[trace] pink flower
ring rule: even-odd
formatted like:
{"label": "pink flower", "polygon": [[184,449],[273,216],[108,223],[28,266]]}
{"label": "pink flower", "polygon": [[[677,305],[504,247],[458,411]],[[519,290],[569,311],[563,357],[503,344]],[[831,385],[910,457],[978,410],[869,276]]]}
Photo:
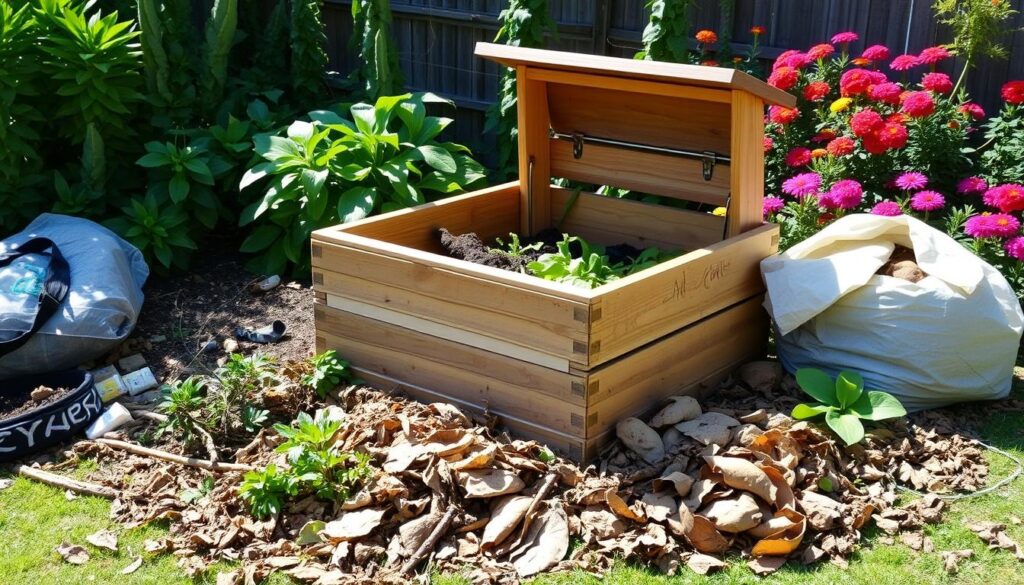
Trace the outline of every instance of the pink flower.
{"label": "pink flower", "polygon": [[795,55],[801,54],[800,51],[791,49],[783,52],[777,58],[773,65],[772,69],[773,71],[778,68],[783,66],[787,66],[787,60],[791,57]]}
{"label": "pink flower", "polygon": [[834,35],[830,40],[832,44],[847,44],[858,41],[859,37],[856,33],[852,32],[842,32]]}
{"label": "pink flower", "polygon": [[782,66],[788,66],[797,69],[801,69],[814,62],[814,60],[807,54],[799,52],[795,52],[786,58]]}
{"label": "pink flower", "polygon": [[1024,237],[1018,236],[1008,240],[1005,244],[1005,248],[1007,255],[1020,261],[1024,261]]}
{"label": "pink flower", "polygon": [[918,118],[930,115],[935,112],[935,104],[931,94],[925,91],[906,92],[903,98],[901,111],[912,117]]}
{"label": "pink flower", "polygon": [[780,197],[768,196],[763,199],[763,213],[764,217],[767,217],[782,210],[784,208],[785,202]]}
{"label": "pink flower", "polygon": [[869,99],[894,105],[899,104],[900,99],[903,89],[900,85],[894,82],[887,82],[870,86],[868,93]]}
{"label": "pink flower", "polygon": [[923,76],[922,81],[922,87],[927,90],[939,94],[947,94],[951,92],[953,88],[953,84],[949,76],[945,73],[931,72]]}
{"label": "pink flower", "polygon": [[983,198],[985,204],[998,209],[1005,213],[1024,210],[1024,185],[1016,184],[1004,184],[989,189],[984,193]]}
{"label": "pink flower", "polygon": [[884,122],[880,114],[870,109],[864,109],[853,114],[850,119],[850,126],[856,136],[863,137],[870,134],[883,126]]}
{"label": "pink flower", "polygon": [[805,166],[811,162],[811,150],[805,147],[794,147],[785,155],[785,164],[790,167],[800,167]]}
{"label": "pink flower", "polygon": [[935,191],[928,190],[918,192],[911,197],[910,204],[911,209],[917,211],[928,212],[937,210],[942,208],[945,204],[944,196]]}
{"label": "pink flower", "polygon": [[890,55],[889,49],[883,45],[872,45],[864,50],[861,57],[875,62],[883,61],[888,59]]}
{"label": "pink flower", "polygon": [[1011,215],[1002,213],[998,214],[983,213],[972,217],[967,220],[964,227],[965,233],[975,238],[990,238],[999,237],[1003,238],[1017,235],[1020,228],[1020,223],[1018,219]]}
{"label": "pink flower", "polygon": [[959,194],[967,194],[980,193],[985,191],[989,188],[987,182],[983,179],[977,176],[973,176],[962,179],[958,184],[956,189]]}
{"label": "pink flower", "polygon": [[902,215],[902,210],[897,202],[885,200],[878,203],[870,209],[871,214],[882,216],[897,216]]}
{"label": "pink flower", "polygon": [[811,47],[807,52],[808,57],[814,60],[822,60],[832,55],[835,51],[835,47],[830,44],[824,43]]}
{"label": "pink flower", "polygon": [[798,198],[816,193],[821,185],[821,177],[817,173],[811,172],[796,175],[786,180],[783,184],[782,188],[783,192]]}
{"label": "pink flower", "polygon": [[894,182],[895,186],[904,191],[919,190],[927,186],[928,182],[927,176],[919,172],[904,172],[897,176]]}
{"label": "pink flower", "polygon": [[982,120],[985,116],[985,111],[980,105],[972,102],[968,102],[960,105],[958,108],[959,112],[972,118],[975,120]]}
{"label": "pink flower", "polygon": [[890,68],[895,71],[905,71],[920,65],[921,63],[918,57],[913,55],[905,54],[894,58],[890,64]]}
{"label": "pink flower", "polygon": [[945,47],[939,46],[923,49],[918,57],[919,62],[922,63],[932,65],[951,56],[949,52]]}
{"label": "pink flower", "polygon": [[[852,209],[860,205],[863,200],[863,190],[860,183],[851,179],[845,179],[835,182],[828,193],[829,202],[834,208],[843,209]],[[822,199],[822,205],[824,208],[824,196]]]}
{"label": "pink flower", "polygon": [[764,152],[769,152],[774,146],[774,140],[769,136],[765,136],[763,139],[763,144]]}

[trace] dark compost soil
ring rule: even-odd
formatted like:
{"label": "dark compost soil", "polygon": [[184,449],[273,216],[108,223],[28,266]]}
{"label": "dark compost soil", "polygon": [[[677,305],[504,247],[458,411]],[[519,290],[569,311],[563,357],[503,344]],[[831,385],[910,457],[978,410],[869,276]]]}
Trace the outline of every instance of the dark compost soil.
{"label": "dark compost soil", "polygon": [[0,420],[5,420],[57,401],[75,390],[74,388],[52,388],[53,394],[41,400],[34,400],[30,397],[34,389],[30,388],[25,388],[19,391],[6,390],[0,393]]}
{"label": "dark compost soil", "polygon": [[[528,250],[517,257],[491,249],[498,247],[496,242],[489,246],[475,233],[456,235],[452,234],[444,227],[437,231],[442,245],[451,257],[483,265],[516,272],[522,272],[528,263],[536,260],[544,254],[557,253],[556,244],[563,240],[563,234],[554,228],[545,229],[533,237],[521,237],[520,241],[523,247],[539,242],[543,245],[537,250]],[[628,262],[638,257],[642,250],[628,244],[620,244],[605,247],[604,253],[608,258],[611,265]],[[569,249],[574,258],[582,255],[580,244],[573,242]]]}

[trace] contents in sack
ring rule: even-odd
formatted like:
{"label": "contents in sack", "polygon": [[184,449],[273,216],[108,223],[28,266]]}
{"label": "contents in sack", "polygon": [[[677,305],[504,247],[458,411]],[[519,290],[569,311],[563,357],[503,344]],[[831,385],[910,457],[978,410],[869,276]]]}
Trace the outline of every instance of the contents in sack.
{"label": "contents in sack", "polygon": [[917,263],[915,254],[912,249],[897,245],[888,262],[879,269],[877,274],[899,278],[906,280],[913,283],[919,282],[928,276],[920,267]]}
{"label": "contents in sack", "polygon": [[149,367],[145,367],[141,369],[127,374],[122,378],[125,388],[130,395],[134,396],[157,386],[157,381],[153,373]]}
{"label": "contents in sack", "polygon": [[115,366],[111,365],[92,371],[94,381],[94,385],[98,391],[103,402],[109,402],[117,398],[126,392],[126,388],[122,378],[117,370]]}
{"label": "contents in sack", "polygon": [[57,401],[72,391],[74,389],[59,387],[39,386],[30,390],[26,389],[22,391],[8,391],[0,392],[0,420],[11,418],[23,413],[39,408]]}
{"label": "contents in sack", "polygon": [[105,434],[114,430],[133,420],[133,417],[125,407],[119,403],[113,403],[87,428],[86,434],[89,439],[95,439],[101,437]]}

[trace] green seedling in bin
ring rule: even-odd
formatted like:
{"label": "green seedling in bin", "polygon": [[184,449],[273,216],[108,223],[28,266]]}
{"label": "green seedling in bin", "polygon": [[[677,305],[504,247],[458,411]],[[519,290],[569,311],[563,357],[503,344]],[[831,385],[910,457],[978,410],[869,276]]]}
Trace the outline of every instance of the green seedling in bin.
{"label": "green seedling in bin", "polygon": [[861,420],[877,421],[905,416],[907,411],[894,396],[885,392],[864,390],[864,382],[861,374],[844,369],[835,380],[823,371],[813,368],[804,368],[797,371],[796,379],[801,389],[817,401],[812,403],[802,403],[795,406],[791,414],[795,418],[801,420],[810,419],[824,415],[826,424],[849,446],[860,442],[864,436],[864,428]]}

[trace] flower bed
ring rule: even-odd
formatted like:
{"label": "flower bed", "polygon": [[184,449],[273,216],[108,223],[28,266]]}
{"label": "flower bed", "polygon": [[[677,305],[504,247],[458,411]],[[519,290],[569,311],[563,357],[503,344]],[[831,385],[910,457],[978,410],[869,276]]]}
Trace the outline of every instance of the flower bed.
{"label": "flower bed", "polygon": [[1020,295],[1024,293],[1024,238],[1021,234],[1021,213],[1024,209],[1024,153],[1024,81],[1010,81],[1002,87],[1003,109],[986,122],[984,109],[970,100],[961,83],[934,69],[952,55],[944,46],[929,47],[917,55],[893,55],[885,45],[868,46],[858,57],[848,53],[849,44],[857,40],[855,33],[842,33],[806,51],[787,50],[775,62],[767,82],[799,97],[796,108],[770,107],[765,140],[766,164],[765,217],[782,225],[782,249],[805,239],[844,214],[863,212],[885,215],[911,214],[945,231],[1002,271]]}

